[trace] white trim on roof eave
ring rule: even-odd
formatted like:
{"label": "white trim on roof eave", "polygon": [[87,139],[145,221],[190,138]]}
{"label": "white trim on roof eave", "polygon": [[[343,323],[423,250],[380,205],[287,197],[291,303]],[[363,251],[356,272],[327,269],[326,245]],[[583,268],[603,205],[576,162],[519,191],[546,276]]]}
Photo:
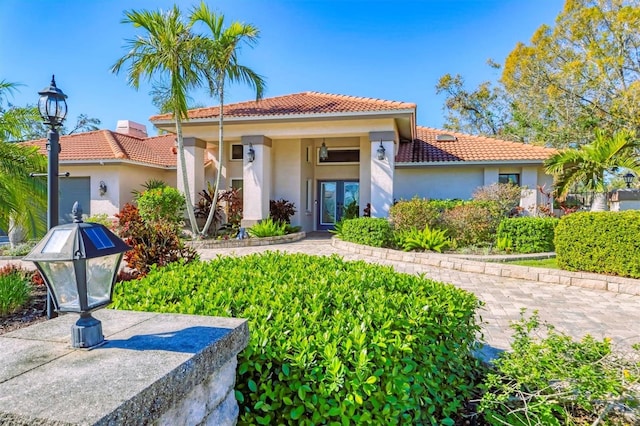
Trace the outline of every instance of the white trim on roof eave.
{"label": "white trim on roof eave", "polygon": [[438,166],[460,166],[475,165],[473,166],[482,165],[531,165],[542,166],[545,160],[539,159],[530,159],[528,160],[486,160],[466,161],[462,160],[458,161],[448,161],[416,162],[402,162],[396,161],[394,166],[406,168],[413,167]]}
{"label": "white trim on roof eave", "polygon": [[[415,115],[415,109],[397,109],[393,110],[368,111],[350,112],[326,113],[300,114],[270,115],[253,116],[231,117],[224,116],[224,123],[233,122],[274,121],[278,121],[297,120],[297,121],[324,118],[350,118],[348,117],[360,118],[368,116],[388,116],[408,114]],[[198,124],[217,123],[220,117],[202,118],[190,119],[182,121],[182,125],[189,124]],[[156,126],[167,125],[175,125],[175,120],[159,120],[150,122]]]}
{"label": "white trim on roof eave", "polygon": [[175,170],[178,168],[175,166],[165,166],[156,164],[130,160],[124,159],[89,159],[85,160],[60,160],[60,165],[104,165],[111,165],[128,164],[147,167],[163,169],[164,170]]}

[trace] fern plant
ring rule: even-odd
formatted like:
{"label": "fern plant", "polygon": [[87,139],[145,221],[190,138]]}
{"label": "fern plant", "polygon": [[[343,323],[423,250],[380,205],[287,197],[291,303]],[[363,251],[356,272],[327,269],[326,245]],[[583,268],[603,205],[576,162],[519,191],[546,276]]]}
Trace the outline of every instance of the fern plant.
{"label": "fern plant", "polygon": [[247,233],[248,232],[250,236],[258,238],[262,238],[276,236],[281,236],[287,234],[287,224],[279,221],[275,221],[270,217],[265,219],[248,229]]}
{"label": "fern plant", "polygon": [[413,229],[406,232],[402,242],[402,247],[404,251],[423,250],[435,251],[440,253],[448,248],[451,243],[450,238],[448,238],[446,230],[432,229],[427,226],[422,230]]}

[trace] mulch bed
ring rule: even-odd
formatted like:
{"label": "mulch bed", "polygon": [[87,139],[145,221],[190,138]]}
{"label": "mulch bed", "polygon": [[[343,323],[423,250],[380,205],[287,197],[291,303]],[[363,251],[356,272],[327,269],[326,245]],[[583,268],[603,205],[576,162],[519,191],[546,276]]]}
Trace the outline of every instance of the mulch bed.
{"label": "mulch bed", "polygon": [[42,285],[34,286],[33,285],[30,300],[19,310],[10,314],[0,317],[0,335],[46,320],[45,305],[46,307],[46,296],[47,294],[46,287]]}

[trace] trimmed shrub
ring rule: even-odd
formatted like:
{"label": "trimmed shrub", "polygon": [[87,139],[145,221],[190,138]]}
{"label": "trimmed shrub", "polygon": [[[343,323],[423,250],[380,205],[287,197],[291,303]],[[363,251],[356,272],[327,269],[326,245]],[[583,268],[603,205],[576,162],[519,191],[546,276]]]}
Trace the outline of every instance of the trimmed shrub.
{"label": "trimmed shrub", "polygon": [[556,228],[555,237],[555,243],[558,265],[563,269],[617,275],[635,278],[640,278],[640,246],[637,239],[640,234],[640,211],[629,210],[621,212],[579,212],[564,216],[560,220]]}
{"label": "trimmed shrub", "polygon": [[329,424],[454,424],[453,418],[471,394],[478,364],[472,356],[479,327],[475,313],[480,303],[474,295],[451,285],[436,282],[414,275],[396,273],[391,267],[346,261],[338,256],[325,257],[267,252],[240,257],[223,257],[207,263],[197,262],[187,265],[173,264],[159,271],[154,270],[143,280],[116,286],[113,307],[124,309],[248,318],[251,333],[248,347],[238,355],[236,394],[240,407],[239,424],[273,424],[296,425]]}
{"label": "trimmed shrub", "polygon": [[412,229],[423,229],[426,227],[435,228],[440,225],[440,216],[445,211],[463,203],[463,201],[457,200],[429,200],[415,197],[410,200],[402,200],[393,205],[389,211],[389,219],[396,231],[408,231]]}
{"label": "trimmed shrub", "polygon": [[554,234],[555,228],[558,223],[558,219],[547,217],[518,217],[516,218],[504,219],[500,224],[497,231],[497,241],[508,241],[510,250],[520,253],[533,253],[550,252],[555,250],[554,241]]}
{"label": "trimmed shrub", "polygon": [[177,189],[166,186],[158,188],[146,190],[140,196],[137,201],[140,216],[146,222],[168,222],[172,224],[178,225],[182,224],[183,218],[183,211],[185,207],[185,198]]}
{"label": "trimmed shrub", "polygon": [[456,241],[457,246],[485,246],[494,242],[497,228],[500,222],[504,216],[498,205],[493,202],[483,202],[471,201],[457,206],[444,212],[442,216],[442,225]]}
{"label": "trimmed shrub", "polygon": [[355,243],[376,247],[386,247],[390,246],[393,236],[391,226],[387,219],[381,218],[374,218],[365,217],[359,218],[344,220],[340,228],[340,235],[343,240]]}

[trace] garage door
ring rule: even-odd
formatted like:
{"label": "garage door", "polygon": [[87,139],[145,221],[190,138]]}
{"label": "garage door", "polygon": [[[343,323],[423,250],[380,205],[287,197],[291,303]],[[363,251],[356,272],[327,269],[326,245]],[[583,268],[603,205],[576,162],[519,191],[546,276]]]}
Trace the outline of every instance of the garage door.
{"label": "garage door", "polygon": [[90,215],[90,177],[70,177],[68,178],[60,178],[59,183],[60,196],[59,201],[59,224],[74,222],[71,212],[74,203],[78,201],[85,215]]}

